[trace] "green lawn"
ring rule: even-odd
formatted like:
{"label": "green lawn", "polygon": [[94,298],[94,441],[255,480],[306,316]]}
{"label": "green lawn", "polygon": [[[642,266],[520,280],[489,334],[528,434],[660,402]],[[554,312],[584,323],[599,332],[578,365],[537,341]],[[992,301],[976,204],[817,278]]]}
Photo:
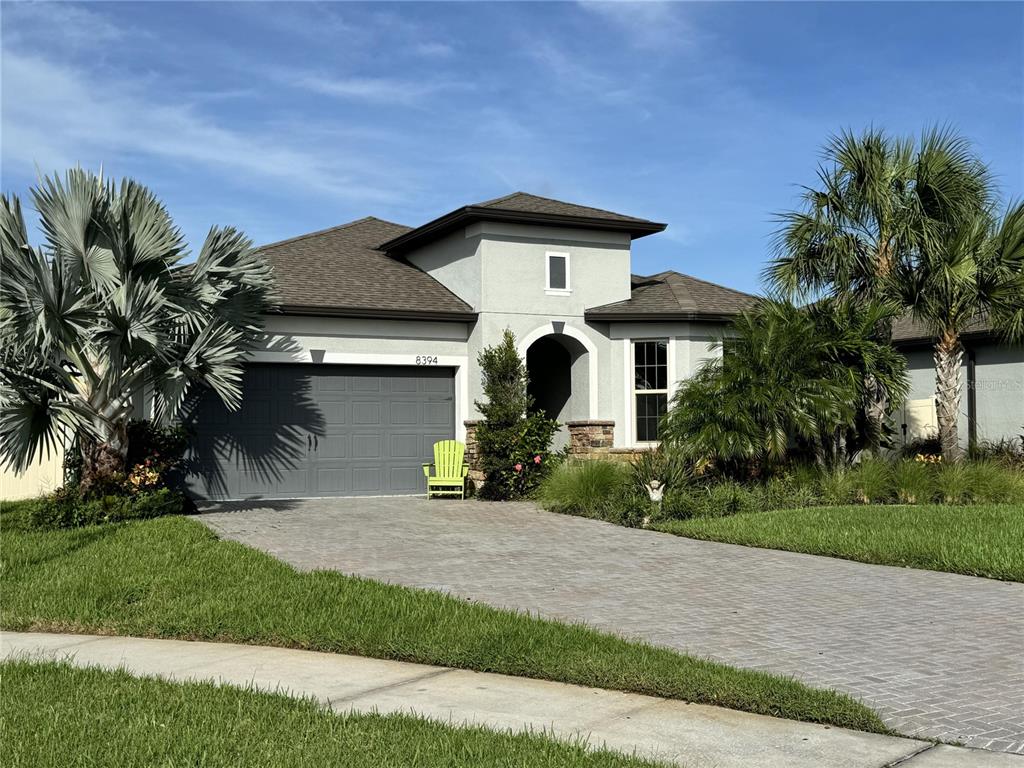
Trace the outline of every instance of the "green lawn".
{"label": "green lawn", "polygon": [[98,766],[109,768],[133,766],[288,766],[370,768],[385,766],[466,766],[530,766],[558,768],[654,768],[654,763],[606,751],[590,752],[579,742],[572,744],[537,735],[499,733],[476,727],[454,727],[408,716],[363,714],[334,714],[313,701],[204,683],[174,683],[96,669],[79,669],[63,664],[16,661],[0,664],[4,695],[0,699],[0,763],[7,768]]}
{"label": "green lawn", "polygon": [[985,505],[963,506],[921,505],[917,506],[865,506],[819,507],[738,514],[730,517],[694,519],[659,523],[654,528],[687,537],[837,557],[866,562],[944,571],[1021,582],[1024,578],[1024,505]]}
{"label": "green lawn", "polygon": [[328,572],[302,573],[262,552],[218,538],[199,522],[177,517],[63,531],[19,531],[25,506],[8,504],[0,513],[0,592],[0,626],[14,630],[83,632],[186,638],[303,648],[479,670],[644,693],[795,719],[879,732],[887,730],[874,712],[845,694],[810,688],[791,679],[733,668],[605,634],[580,625],[569,625],[472,603],[440,593],[411,589]]}

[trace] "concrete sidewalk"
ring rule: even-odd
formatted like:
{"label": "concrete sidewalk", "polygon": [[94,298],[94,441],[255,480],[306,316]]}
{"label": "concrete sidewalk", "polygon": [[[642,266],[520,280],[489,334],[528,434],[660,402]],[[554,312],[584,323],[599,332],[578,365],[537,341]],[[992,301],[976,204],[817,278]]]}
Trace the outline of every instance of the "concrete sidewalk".
{"label": "concrete sidewalk", "polygon": [[158,676],[174,680],[206,680],[313,697],[337,711],[409,712],[440,721],[479,724],[498,729],[545,731],[559,737],[583,736],[592,744],[694,768],[744,766],[800,768],[881,768],[898,764],[910,768],[1024,768],[1024,758],[803,723],[658,698],[515,677],[334,654],[255,646],[124,637],[4,632],[0,635],[0,658],[23,657],[68,660],[79,666],[122,667],[135,674]]}

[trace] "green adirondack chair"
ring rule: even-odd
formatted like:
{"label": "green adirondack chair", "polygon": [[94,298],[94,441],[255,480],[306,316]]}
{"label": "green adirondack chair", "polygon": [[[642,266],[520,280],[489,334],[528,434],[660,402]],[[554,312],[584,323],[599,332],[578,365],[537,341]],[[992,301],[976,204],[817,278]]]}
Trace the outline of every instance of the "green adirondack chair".
{"label": "green adirondack chair", "polygon": [[[428,499],[434,496],[458,496],[465,499],[466,478],[469,471],[469,465],[464,462],[465,445],[455,440],[446,440],[434,443],[434,460],[433,465],[427,463],[422,465],[427,484],[427,493]],[[432,465],[434,469],[434,474],[430,474]]]}

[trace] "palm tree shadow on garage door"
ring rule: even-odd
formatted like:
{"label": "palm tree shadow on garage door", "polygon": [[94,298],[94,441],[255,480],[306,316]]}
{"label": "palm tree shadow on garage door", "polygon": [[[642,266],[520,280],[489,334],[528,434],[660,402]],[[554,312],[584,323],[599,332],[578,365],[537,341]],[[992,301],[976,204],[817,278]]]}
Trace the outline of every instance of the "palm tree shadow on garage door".
{"label": "palm tree shadow on garage door", "polygon": [[312,384],[301,367],[296,366],[248,365],[243,378],[243,395],[240,410],[230,411],[210,389],[198,388],[191,392],[182,409],[182,421],[192,436],[186,462],[186,488],[195,500],[284,499],[301,494],[311,440],[324,434],[324,417],[312,396]]}

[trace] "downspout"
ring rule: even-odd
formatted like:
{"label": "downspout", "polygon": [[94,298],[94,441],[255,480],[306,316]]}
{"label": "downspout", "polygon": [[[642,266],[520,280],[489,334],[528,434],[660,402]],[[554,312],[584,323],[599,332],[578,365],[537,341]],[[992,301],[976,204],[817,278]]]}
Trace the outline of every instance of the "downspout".
{"label": "downspout", "polygon": [[977,444],[977,414],[976,391],[976,350],[972,347],[967,349],[967,406],[968,428],[968,451],[973,451]]}

